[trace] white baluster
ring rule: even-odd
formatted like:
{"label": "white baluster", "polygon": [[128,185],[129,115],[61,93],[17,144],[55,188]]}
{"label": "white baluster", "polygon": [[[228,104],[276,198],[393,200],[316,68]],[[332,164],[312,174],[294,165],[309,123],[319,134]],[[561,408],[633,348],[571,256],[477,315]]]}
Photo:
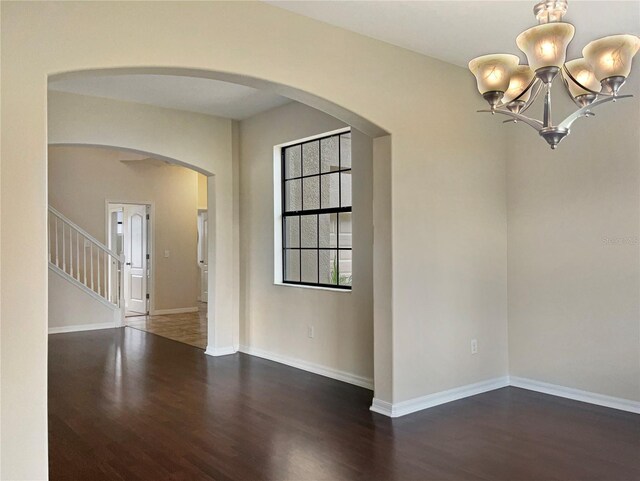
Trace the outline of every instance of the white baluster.
{"label": "white baluster", "polygon": [[79,231],[76,231],[76,266],[77,280],[80,281],[80,270],[79,253],[80,237],[79,239],[80,234]]}
{"label": "white baluster", "polygon": [[59,266],[59,257],[58,238],[58,219],[56,215],[55,220],[55,243],[56,257],[56,261],[55,263],[58,268]]}
{"label": "white baluster", "polygon": [[48,239],[48,252],[49,262],[52,262],[52,256],[51,247],[52,243],[51,236],[51,217],[49,214],[48,219],[47,233]]}
{"label": "white baluster", "polygon": [[94,286],[93,263],[93,245],[94,244],[90,243],[90,273],[91,285],[91,289],[94,290]]}
{"label": "white baluster", "polygon": [[66,271],[66,247],[65,228],[65,224],[63,221],[62,226],[62,253],[63,261],[62,259],[63,264],[62,265],[63,271],[67,272]]}
{"label": "white baluster", "polygon": [[70,273],[71,277],[74,277],[74,268],[73,247],[73,232],[71,226],[69,229],[69,259]]}
{"label": "white baluster", "polygon": [[106,252],[103,254],[104,258],[104,284],[105,288],[104,297],[108,300],[110,300],[109,296],[108,275],[108,257],[109,257]]}
{"label": "white baluster", "polygon": [[84,236],[83,237],[83,267],[84,281],[84,285],[87,286],[87,271],[86,252],[86,248],[85,244],[86,240]]}
{"label": "white baluster", "polygon": [[100,251],[98,248],[97,253],[97,291],[100,295],[101,291],[101,287],[100,282],[101,281],[100,274]]}

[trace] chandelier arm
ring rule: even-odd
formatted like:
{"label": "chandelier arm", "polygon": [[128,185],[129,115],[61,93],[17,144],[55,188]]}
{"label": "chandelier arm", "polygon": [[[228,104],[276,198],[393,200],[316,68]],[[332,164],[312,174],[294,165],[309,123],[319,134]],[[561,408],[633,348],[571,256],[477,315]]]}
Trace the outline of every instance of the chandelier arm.
{"label": "chandelier arm", "polygon": [[551,100],[551,88],[552,84],[548,82],[545,86],[544,108],[543,113],[543,124],[545,128],[552,127],[553,123],[552,119]]}
{"label": "chandelier arm", "polygon": [[506,103],[503,102],[496,106],[496,108],[504,108],[509,103],[514,102],[520,99],[525,93],[531,89],[538,79],[534,77],[528,85],[519,95],[508,102]]}
{"label": "chandelier arm", "polygon": [[577,119],[591,114],[591,109],[602,104],[618,99],[629,98],[634,96],[632,95],[624,95],[615,97],[610,96],[597,100],[590,104],[579,109],[570,115],[560,123],[557,127],[559,129],[566,129],[568,130],[571,126]]}
{"label": "chandelier arm", "polygon": [[[601,92],[594,91],[583,85],[574,77],[566,66],[567,65],[563,65],[563,69],[564,71],[571,80],[579,87],[590,93],[602,96],[608,97],[612,97],[615,96],[611,93]],[[564,75],[563,78],[564,80]],[[568,90],[568,85],[567,88]]]}
{"label": "chandelier arm", "polygon": [[543,128],[543,124],[539,121],[525,116],[520,114],[505,110],[497,110],[491,111],[493,110],[480,110],[477,112],[486,113],[497,113],[509,116],[527,124],[533,128],[537,131],[539,131]]}
{"label": "chandelier arm", "polygon": [[542,89],[542,83],[543,82],[538,79],[533,81],[535,82],[537,80],[536,89],[525,106],[521,109],[519,113],[522,114],[534,103]]}
{"label": "chandelier arm", "polygon": [[565,77],[566,76],[562,75],[562,82],[564,86],[567,93],[574,103],[579,109],[583,107],[583,105],[578,102],[573,96],[570,90],[568,82]]}

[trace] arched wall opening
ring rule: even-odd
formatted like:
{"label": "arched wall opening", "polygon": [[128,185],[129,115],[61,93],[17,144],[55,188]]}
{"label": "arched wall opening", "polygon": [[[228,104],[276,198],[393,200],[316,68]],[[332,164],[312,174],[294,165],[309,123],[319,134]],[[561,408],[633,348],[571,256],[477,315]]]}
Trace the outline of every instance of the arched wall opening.
{"label": "arched wall opening", "polygon": [[[162,333],[164,327],[155,317],[143,319],[139,316],[176,314],[193,325],[192,335],[177,339],[202,348],[206,347],[207,328],[199,320],[208,297],[205,260],[208,247],[201,246],[199,217],[207,210],[207,176],[186,166],[183,162],[150,152],[116,146],[77,144],[49,144],[48,188],[49,218],[49,333],[126,326],[138,327]],[[64,216],[66,235],[60,236],[59,217]],[[96,248],[95,241],[105,245],[109,252]],[[133,236],[131,228],[141,229],[143,235]],[[106,260],[98,272],[93,265]],[[85,233],[94,239],[85,241]]]}
{"label": "arched wall opening", "polygon": [[112,68],[77,70],[53,74],[48,77],[49,83],[61,80],[88,77],[122,75],[169,75],[211,79],[233,83],[271,92],[291,99],[326,113],[340,120],[373,138],[391,135],[387,130],[362,116],[330,100],[291,86],[251,76],[221,71],[172,67],[120,67]]}
{"label": "arched wall opening", "polygon": [[[133,109],[130,103],[49,91],[49,145],[77,145],[110,146],[136,153],[147,153],[208,175],[210,223],[209,258],[214,260],[209,271],[210,301],[208,305],[209,331],[208,355],[224,355],[237,351],[239,342],[239,303],[238,194],[237,160],[234,156],[238,149],[226,141],[237,138],[237,125],[226,119],[216,119],[139,104]],[[167,68],[138,68],[125,68],[75,71],[51,76],[49,81],[72,78],[137,74],[192,76],[226,81],[271,91],[328,114],[374,139],[373,159],[374,221],[376,225],[373,260],[374,320],[373,372],[376,399],[391,399],[391,246],[390,137],[385,130],[360,116],[334,103],[295,88],[241,75],[208,71]],[[179,132],[182,137],[178,139],[173,131],[177,125],[188,126]],[[137,121],[136,136],[129,127],[132,117]],[[222,132],[229,135],[217,137],[213,132]]]}

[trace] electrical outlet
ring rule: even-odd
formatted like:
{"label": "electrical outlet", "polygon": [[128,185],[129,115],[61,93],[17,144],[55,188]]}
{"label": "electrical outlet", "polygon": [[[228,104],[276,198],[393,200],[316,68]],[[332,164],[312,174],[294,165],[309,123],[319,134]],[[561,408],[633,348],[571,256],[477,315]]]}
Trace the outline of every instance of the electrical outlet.
{"label": "electrical outlet", "polygon": [[472,339],[471,342],[471,354],[477,354],[478,352],[478,342],[476,339]]}
{"label": "electrical outlet", "polygon": [[313,326],[308,326],[308,337],[312,339],[313,339],[315,334]]}

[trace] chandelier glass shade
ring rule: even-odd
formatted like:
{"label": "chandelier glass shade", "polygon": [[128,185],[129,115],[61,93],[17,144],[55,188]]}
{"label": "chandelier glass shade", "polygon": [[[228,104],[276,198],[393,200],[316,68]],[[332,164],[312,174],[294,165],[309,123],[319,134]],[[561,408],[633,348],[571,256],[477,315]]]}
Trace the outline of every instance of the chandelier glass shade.
{"label": "chandelier glass shade", "polygon": [[[553,150],[570,132],[570,127],[578,118],[593,116],[592,108],[607,102],[632,96],[618,93],[630,73],[633,58],[640,48],[640,38],[634,35],[612,35],[591,42],[583,48],[583,58],[566,61],[567,48],[575,33],[574,26],[562,21],[568,5],[567,0],[544,0],[535,5],[534,12],[540,24],[523,31],[516,39],[516,45],[527,57],[528,65],[518,65],[520,58],[510,54],[494,54],[477,57],[469,62],[469,68],[476,78],[478,89],[490,106],[490,110],[479,111],[502,114],[511,117],[512,122],[522,122],[534,128],[548,143]],[[551,87],[557,77],[561,78],[566,90],[578,109],[558,124],[553,124],[551,112]],[[544,109],[543,120],[532,119],[523,115],[542,91],[544,98]]]}
{"label": "chandelier glass shade", "polygon": [[526,55],[530,67],[534,72],[545,67],[562,67],[565,61],[567,48],[575,33],[575,28],[571,24],[560,22],[543,24],[530,28],[519,35],[516,39],[516,43],[519,49]]}
{"label": "chandelier glass shade", "polygon": [[478,89],[481,94],[494,91],[505,92],[508,88],[513,70],[518,66],[519,60],[518,56],[507,54],[495,54],[482,56],[474,59],[469,63],[469,68],[476,77]]}
{"label": "chandelier glass shade", "polygon": [[[583,95],[588,95],[599,91],[601,86],[599,81],[596,78],[593,70],[585,58],[578,58],[565,63],[566,70],[562,69],[562,74],[571,95],[575,99]],[[577,82],[573,82],[569,74],[574,78]]]}
{"label": "chandelier glass shade", "polygon": [[522,102],[527,102],[529,99],[532,91],[528,88],[535,77],[535,74],[528,65],[518,65],[513,71],[510,80],[508,89],[505,91],[502,101],[507,104],[517,99]]}
{"label": "chandelier glass shade", "polygon": [[590,42],[582,51],[584,57],[593,68],[596,79],[599,81],[609,77],[619,76],[626,77],[630,74],[633,56],[637,53],[640,48],[640,38],[632,35],[614,35]]}

